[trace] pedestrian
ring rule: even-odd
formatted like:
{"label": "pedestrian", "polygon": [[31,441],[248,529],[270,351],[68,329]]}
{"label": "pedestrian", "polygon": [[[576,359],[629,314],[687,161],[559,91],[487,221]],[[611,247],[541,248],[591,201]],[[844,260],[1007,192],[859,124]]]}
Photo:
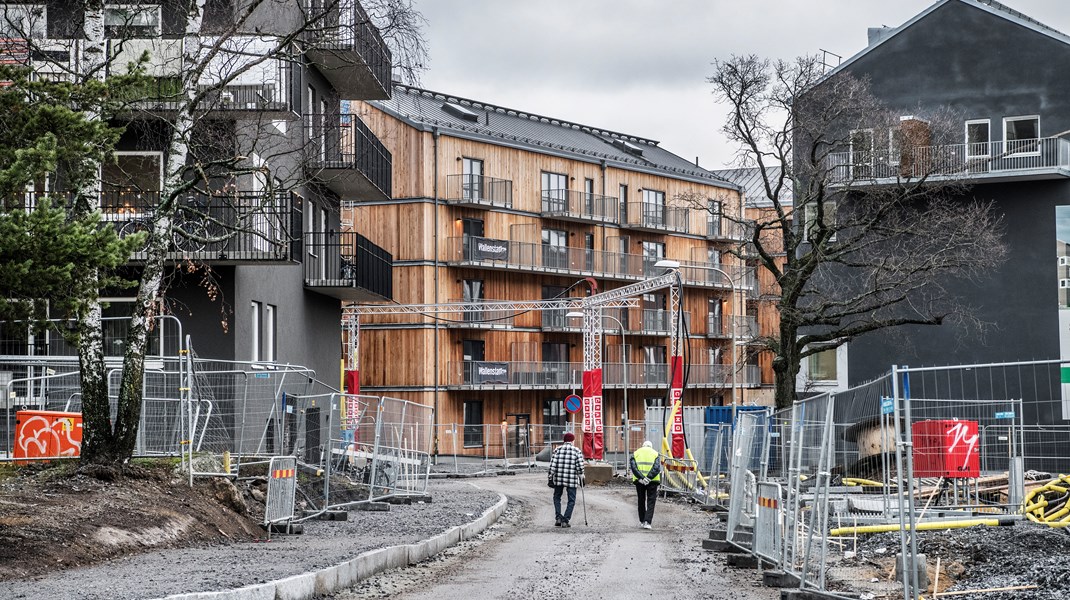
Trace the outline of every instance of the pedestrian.
{"label": "pedestrian", "polygon": [[[554,451],[550,460],[548,476],[548,484],[554,488],[553,500],[555,511],[555,527],[570,527],[570,520],[574,509],[576,498],[576,488],[584,484],[584,459],[582,454],[573,444],[575,437],[574,433],[568,432],[563,435],[563,444]],[[567,504],[563,513],[561,507],[562,493],[567,493]]]}
{"label": "pedestrian", "polygon": [[630,462],[630,470],[637,493],[639,524],[641,528],[651,529],[657,494],[660,481],[661,466],[659,453],[653,449],[651,441],[644,441],[643,445],[633,453]]}

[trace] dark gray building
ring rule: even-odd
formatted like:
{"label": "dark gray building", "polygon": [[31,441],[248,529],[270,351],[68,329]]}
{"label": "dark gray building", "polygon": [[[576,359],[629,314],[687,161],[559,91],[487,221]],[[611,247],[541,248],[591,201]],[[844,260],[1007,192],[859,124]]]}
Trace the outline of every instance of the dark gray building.
{"label": "dark gray building", "polygon": [[[987,337],[967,336],[952,326],[907,327],[864,335],[841,350],[836,388],[857,384],[887,372],[893,364],[916,366],[991,363],[1021,360],[1070,358],[1070,327],[1063,288],[1070,285],[1063,275],[1066,259],[1058,257],[1070,237],[1070,114],[1070,37],[992,0],[941,0],[899,27],[870,29],[869,46],[834,69],[868,80],[874,95],[902,116],[924,117],[948,108],[961,117],[961,138],[943,150],[970,184],[962,199],[991,200],[1003,220],[1009,259],[984,281],[959,284],[954,291],[976,308],[978,316],[995,327]],[[879,179],[882,159],[904,168],[885,138],[852,134],[853,147],[846,152],[847,177]]]}

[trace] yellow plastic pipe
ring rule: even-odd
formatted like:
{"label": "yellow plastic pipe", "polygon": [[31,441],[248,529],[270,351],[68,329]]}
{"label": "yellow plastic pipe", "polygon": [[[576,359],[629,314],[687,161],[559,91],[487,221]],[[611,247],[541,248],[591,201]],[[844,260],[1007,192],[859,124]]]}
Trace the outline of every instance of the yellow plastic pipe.
{"label": "yellow plastic pipe", "polygon": [[[915,528],[920,531],[967,528],[977,526],[1001,526],[1001,520],[988,518],[989,519],[975,519],[920,523]],[[902,530],[898,524],[889,524],[885,525],[870,525],[836,528],[829,532],[829,536],[841,536],[865,533],[878,533]],[[904,529],[911,530],[908,524]]]}

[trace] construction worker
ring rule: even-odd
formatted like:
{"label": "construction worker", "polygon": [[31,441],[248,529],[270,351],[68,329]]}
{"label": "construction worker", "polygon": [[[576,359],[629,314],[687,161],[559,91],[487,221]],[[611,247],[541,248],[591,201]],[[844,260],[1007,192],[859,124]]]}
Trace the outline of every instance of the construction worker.
{"label": "construction worker", "polygon": [[630,469],[632,476],[632,480],[636,488],[638,500],[638,513],[641,528],[652,529],[652,521],[660,479],[661,466],[659,453],[653,449],[651,441],[645,441],[642,446],[633,453],[630,462]]}

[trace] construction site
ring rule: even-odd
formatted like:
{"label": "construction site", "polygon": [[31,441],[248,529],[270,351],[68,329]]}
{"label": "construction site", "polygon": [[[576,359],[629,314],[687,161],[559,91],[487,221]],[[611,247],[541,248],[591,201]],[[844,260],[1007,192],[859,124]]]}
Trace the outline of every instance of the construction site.
{"label": "construction site", "polygon": [[[590,297],[493,305],[352,306],[346,309],[347,381],[358,382],[359,317],[363,314],[424,315],[437,312],[487,314],[536,310],[581,311],[584,318],[584,367],[579,408],[567,427],[582,441],[590,484],[614,486],[628,481],[627,458],[647,439],[659,446],[663,467],[662,493],[708,509],[709,533],[701,548],[728,553],[726,563],[757,567],[767,586],[868,598],[924,597],[1045,598],[1067,590],[1066,568],[1056,558],[1070,548],[1070,476],[1067,429],[1042,424],[1044,415],[1058,410],[1059,361],[935,368],[893,368],[882,378],[842,393],[813,395],[782,411],[760,406],[695,407],[687,404],[687,340],[677,307],[678,270],[661,276]],[[509,475],[545,469],[553,445],[551,433],[533,425],[486,426],[481,453],[460,453],[451,445],[464,427],[436,421],[432,407],[400,399],[337,391],[300,366],[239,363],[200,359],[178,321],[166,316],[153,329],[159,355],[148,358],[137,456],[177,458],[186,484],[221,478],[235,482],[263,504],[253,511],[269,536],[302,534],[307,523],[336,520],[388,503],[411,505],[432,501],[428,481],[441,477]],[[645,291],[668,288],[673,319],[670,408],[647,410],[644,418],[619,426],[603,425],[600,407],[600,309],[627,306]],[[81,436],[77,367],[69,357],[8,357],[2,451],[5,462],[76,456]],[[122,338],[122,319],[108,325],[115,339]]]}

